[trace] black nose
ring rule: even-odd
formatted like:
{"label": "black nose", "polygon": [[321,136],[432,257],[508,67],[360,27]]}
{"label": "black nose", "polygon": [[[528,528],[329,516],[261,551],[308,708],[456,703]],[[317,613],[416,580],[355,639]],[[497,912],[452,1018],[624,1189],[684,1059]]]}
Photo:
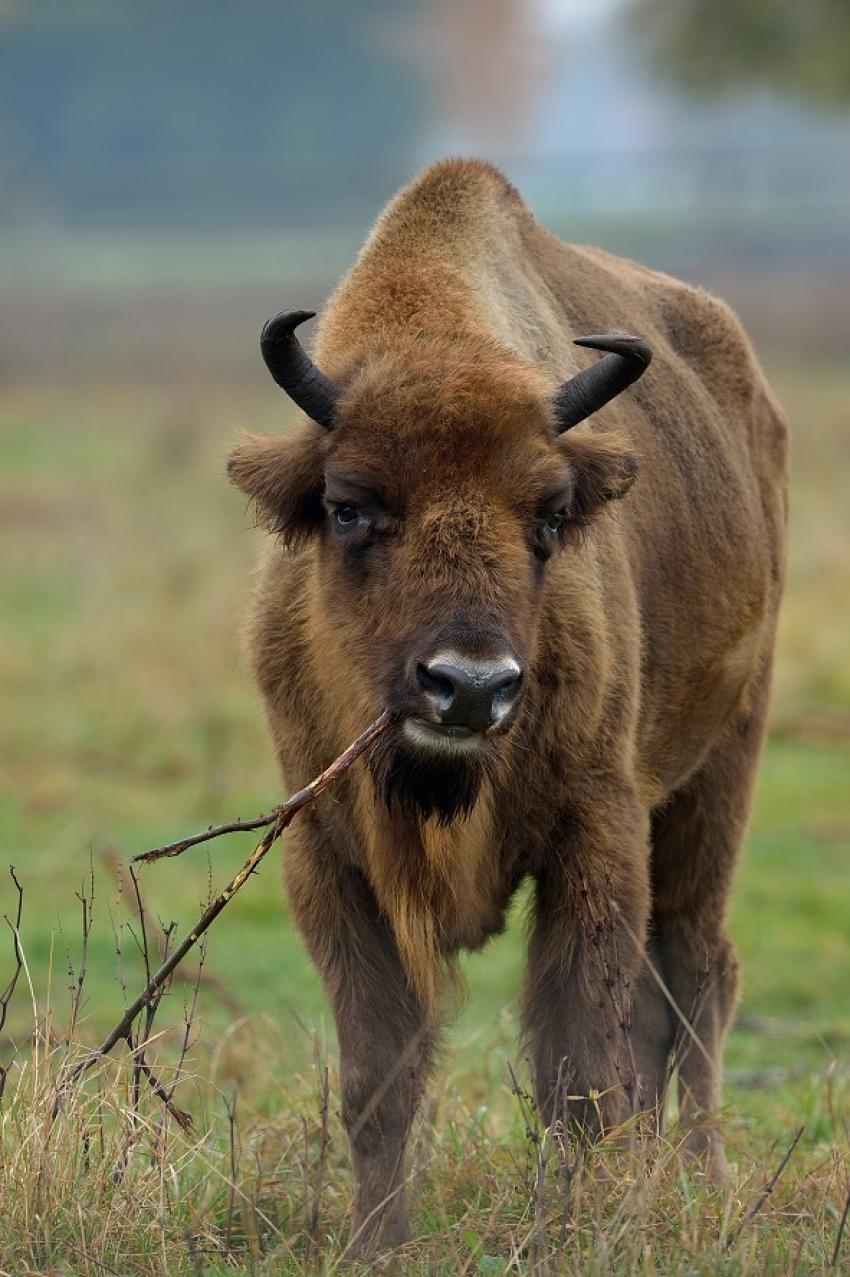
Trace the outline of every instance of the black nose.
{"label": "black nose", "polygon": [[417,681],[437,721],[444,725],[468,729],[472,732],[483,732],[502,723],[515,705],[522,683],[522,671],[516,659],[507,656],[492,660],[470,660],[444,655],[416,664]]}

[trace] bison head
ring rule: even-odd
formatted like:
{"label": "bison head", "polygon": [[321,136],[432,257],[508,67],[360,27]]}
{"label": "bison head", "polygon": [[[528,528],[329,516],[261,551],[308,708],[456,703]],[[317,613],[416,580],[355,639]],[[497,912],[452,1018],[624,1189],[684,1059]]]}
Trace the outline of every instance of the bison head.
{"label": "bison head", "polygon": [[612,434],[568,435],[567,431],[635,380],[650,362],[650,349],[639,339],[620,334],[580,341],[609,354],[558,388],[544,371],[485,338],[422,338],[356,358],[332,380],[315,367],[294,337],[294,326],[309,315],[299,311],[268,322],[261,345],[272,374],[314,422],[293,439],[250,437],[230,455],[229,476],[254,500],[264,523],[290,545],[314,538],[316,547],[309,578],[315,639],[326,655],[325,667],[366,713],[386,704],[396,715],[397,727],[380,742],[371,761],[376,782],[388,804],[447,821],[471,809],[483,779],[494,770],[523,707],[533,671],[547,563],[569,545],[604,503],[627,492],[638,465],[621,437]]}

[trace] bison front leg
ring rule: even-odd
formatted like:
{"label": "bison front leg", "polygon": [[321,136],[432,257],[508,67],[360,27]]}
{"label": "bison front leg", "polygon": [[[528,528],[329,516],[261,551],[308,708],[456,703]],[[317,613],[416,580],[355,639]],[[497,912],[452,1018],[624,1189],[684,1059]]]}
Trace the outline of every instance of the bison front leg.
{"label": "bison front leg", "polygon": [[343,1119],[351,1145],[355,1187],[352,1227],[347,1256],[369,1255],[405,1242],[410,1234],[405,1186],[405,1151],[412,1121],[424,1088],[431,1054],[432,1034],[406,978],[392,934],[382,918],[365,879],[357,870],[336,864],[330,850],[321,856],[305,855],[301,848],[289,857],[287,879],[293,909],[312,956],[322,974],[335,1016],[339,1040]]}
{"label": "bison front leg", "polygon": [[390,1009],[374,998],[338,1014],[342,1093],[342,1114],[351,1144],[355,1185],[353,1217],[348,1254],[359,1256],[404,1243],[410,1235],[405,1176],[405,1151],[411,1125],[423,1091],[430,1053],[430,1039],[411,1006]]}
{"label": "bison front leg", "polygon": [[[640,1066],[633,1023],[634,994],[641,971],[649,906],[647,852],[643,834],[645,822],[638,807],[627,803],[626,833],[617,841],[616,832],[571,823],[567,844],[555,850],[537,876],[534,923],[530,940],[524,1006],[525,1037],[530,1051],[536,1100],[547,1125],[559,1121],[586,1137],[596,1137],[651,1102]],[[599,800],[600,813],[606,812],[605,800]]]}

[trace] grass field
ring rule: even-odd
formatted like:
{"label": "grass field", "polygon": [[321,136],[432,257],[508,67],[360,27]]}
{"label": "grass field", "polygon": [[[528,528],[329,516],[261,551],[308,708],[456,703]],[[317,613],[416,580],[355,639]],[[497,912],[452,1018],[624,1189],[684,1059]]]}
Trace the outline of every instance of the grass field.
{"label": "grass field", "polygon": [[[223,480],[222,458],[235,427],[275,428],[282,402],[257,376],[147,380],[116,373],[72,385],[19,379],[0,396],[0,679],[0,847],[24,886],[23,944],[27,963],[0,1039],[0,1064],[9,1064],[0,1148],[0,1272],[133,1273],[299,1272],[307,1259],[332,1269],[339,1257],[351,1192],[331,1085],[330,1132],[314,1242],[307,1235],[320,1157],[320,1107],[314,1058],[333,1066],[333,1035],[317,980],[287,914],[274,857],[212,930],[180,1102],[195,1114],[195,1135],[185,1136],[152,1099],[128,1117],[130,1070],[113,1062],[52,1128],[45,1118],[49,1079],[63,1052],[71,978],[80,961],[79,889],[94,876],[95,902],[75,1044],[96,1041],[140,984],[142,965],[128,928],[133,913],[120,858],[212,822],[263,811],[280,797],[256,701],[240,663],[238,635],[258,540],[240,498]],[[728,1045],[727,1125],[738,1178],[729,1196],[682,1173],[671,1145],[660,1158],[603,1151],[612,1179],[578,1176],[565,1196],[553,1151],[536,1209],[531,1188],[540,1155],[507,1082],[506,1063],[517,1059],[514,1006],[522,966],[521,901],[508,934],[467,964],[470,997],[449,1039],[444,1074],[416,1135],[417,1244],[402,1261],[409,1272],[576,1272],[827,1272],[848,1187],[848,1065],[850,1061],[850,659],[846,611],[850,584],[850,374],[838,364],[783,364],[770,369],[794,433],[794,505],[788,602],[783,616],[774,719],[732,918],[744,974],[739,1020]],[[144,870],[148,912],[187,928],[209,891],[241,863],[249,840],[242,837]],[[806,1128],[778,1187],[751,1222],[745,1216],[800,1125]],[[176,981],[156,1024],[179,1027],[191,985]],[[0,913],[15,908],[13,882],[0,877]],[[11,937],[0,955],[0,987],[12,965]],[[157,1049],[167,1071],[175,1034],[167,1034]],[[234,1142],[225,1106],[238,1090]]]}

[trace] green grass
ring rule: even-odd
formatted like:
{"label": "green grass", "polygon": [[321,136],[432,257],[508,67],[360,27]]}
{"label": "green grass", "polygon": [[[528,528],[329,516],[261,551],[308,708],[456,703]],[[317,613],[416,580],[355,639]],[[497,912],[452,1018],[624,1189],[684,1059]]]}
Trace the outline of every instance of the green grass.
{"label": "green grass", "polygon": [[[138,987],[142,966],[126,927],[131,904],[115,860],[208,823],[263,811],[280,796],[257,704],[240,662],[238,637],[257,541],[240,498],[224,481],[222,459],[235,424],[275,429],[281,408],[273,388],[248,377],[203,387],[125,379],[63,389],[21,385],[0,397],[0,696],[0,847],[25,887],[23,940],[33,995],[61,1040],[68,1007],[66,944],[75,968],[80,956],[78,890],[93,867],[96,899],[77,1042],[96,1040],[118,1015],[124,995],[116,974],[116,929],[126,987]],[[846,1189],[850,989],[850,679],[846,603],[850,581],[850,439],[845,426],[850,374],[832,367],[776,370],[775,383],[795,428],[794,503],[788,600],[781,629],[773,735],[767,750],[731,920],[744,972],[740,1016],[728,1046],[727,1122],[739,1176],[731,1205],[684,1175],[669,1152],[657,1180],[644,1183],[611,1152],[615,1186],[607,1198],[592,1186],[569,1229],[580,1272],[790,1272],[800,1236],[799,1272],[825,1271]],[[117,1186],[110,1178],[128,1133],[126,1063],[104,1069],[105,1147],[86,1172],[72,1122],[50,1137],[36,1120],[62,1048],[39,1046],[39,1077],[32,1071],[30,991],[21,981],[0,1044],[0,1064],[19,1051],[8,1081],[2,1149],[14,1236],[0,1229],[0,1272],[300,1272],[304,1247],[302,1113],[315,1144],[318,1106],[311,1066],[316,1030],[333,1066],[333,1033],[318,981],[287,913],[274,855],[211,931],[206,966],[227,988],[202,985],[191,1066],[199,1077],[178,1092],[197,1115],[195,1140],[161,1129],[157,1104],[148,1107],[126,1178]],[[466,963],[470,997],[450,1037],[436,1117],[423,1119],[416,1146],[428,1150],[415,1222],[424,1243],[405,1260],[409,1272],[522,1272],[530,1219],[523,1124],[505,1084],[506,1061],[517,1060],[515,1006],[523,966],[521,900],[506,934]],[[221,885],[241,861],[251,840],[240,837],[144,870],[143,887],[150,912],[188,927],[213,881]],[[803,1121],[807,1127],[785,1190],[725,1262],[713,1239],[753,1201],[759,1183]],[[338,1256],[350,1198],[344,1139],[332,1111],[332,1142],[322,1207],[323,1255]],[[237,1085],[241,1098],[239,1174],[248,1202],[231,1210],[230,1250],[221,1247],[228,1214],[229,1149],[222,1097]],[[159,1015],[162,1027],[179,1023],[189,987],[177,981]],[[65,1160],[48,1187],[42,1169],[53,1139]],[[99,1129],[90,1092],[75,1101],[80,1122]],[[544,1209],[551,1241],[560,1201],[553,1179]],[[0,876],[0,913],[13,907],[12,884]],[[103,1233],[106,1206],[122,1224],[111,1241]],[[188,1235],[206,1238],[208,1254],[193,1257]],[[0,950],[0,981],[12,956]]]}

